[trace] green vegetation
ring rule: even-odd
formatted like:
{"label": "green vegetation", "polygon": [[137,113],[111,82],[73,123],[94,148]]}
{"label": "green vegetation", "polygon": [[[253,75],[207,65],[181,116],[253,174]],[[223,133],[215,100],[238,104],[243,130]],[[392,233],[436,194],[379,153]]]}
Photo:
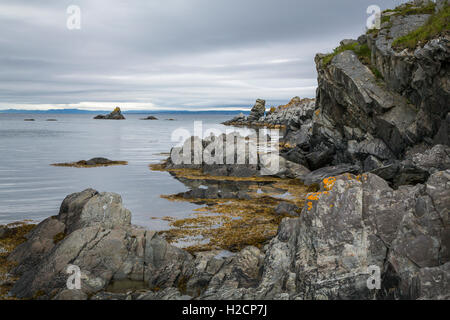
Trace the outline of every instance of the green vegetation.
{"label": "green vegetation", "polygon": [[367,30],[366,34],[369,34],[367,35],[371,34],[376,38],[378,36],[379,30],[380,29],[375,28]]}
{"label": "green vegetation", "polygon": [[[390,22],[391,16],[389,15],[385,15],[381,17],[381,22],[382,24],[388,22]],[[372,28],[371,30],[373,30]]]}
{"label": "green vegetation", "polygon": [[324,67],[328,66],[329,64],[335,56],[345,51],[350,50],[355,51],[356,47],[360,46],[356,42],[351,44],[350,44],[342,46],[342,45],[334,49],[333,52],[325,56],[322,60]]}
{"label": "green vegetation", "polygon": [[383,13],[387,13],[394,12],[394,15],[397,16],[413,15],[422,14],[433,14],[435,9],[435,3],[431,2],[428,5],[424,6],[415,6],[411,3],[403,4],[399,6],[394,9],[390,9],[383,11]]}
{"label": "green vegetation", "polygon": [[432,39],[445,32],[449,33],[450,27],[450,6],[447,6],[437,13],[433,14],[426,23],[426,24],[421,27],[402,37],[400,37],[393,42],[392,47],[396,49],[403,49],[407,48],[414,49],[420,44]]}

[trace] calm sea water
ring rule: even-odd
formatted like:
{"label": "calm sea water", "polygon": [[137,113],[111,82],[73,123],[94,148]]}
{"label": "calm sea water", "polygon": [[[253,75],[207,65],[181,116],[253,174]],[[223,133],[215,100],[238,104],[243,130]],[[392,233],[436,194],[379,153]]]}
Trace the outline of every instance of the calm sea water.
{"label": "calm sea water", "polygon": [[[173,202],[160,198],[160,194],[170,194],[186,191],[186,187],[167,173],[151,171],[148,166],[168,157],[160,153],[168,153],[175,142],[171,142],[171,133],[178,128],[184,128],[193,133],[194,121],[203,121],[203,128],[215,128],[225,131],[225,127],[219,123],[231,118],[233,114],[153,114],[161,120],[153,121],[140,120],[144,115],[126,115],[127,120],[122,121],[102,120],[92,120],[93,115],[25,114],[0,114],[0,224],[29,219],[37,222],[58,213],[60,205],[66,195],[89,188],[93,188],[101,192],[115,192],[121,194],[125,207],[132,211],[132,223],[156,230],[168,228],[166,222],[150,218],[170,216],[179,218],[188,216],[197,206],[193,204]],[[49,166],[53,163],[71,162],[94,157],[104,157],[114,160],[128,161],[130,165],[96,168],[71,168]],[[35,118],[34,122],[25,122],[25,118]],[[58,120],[54,122],[45,121],[50,118]],[[166,121],[171,117],[176,121]]]}

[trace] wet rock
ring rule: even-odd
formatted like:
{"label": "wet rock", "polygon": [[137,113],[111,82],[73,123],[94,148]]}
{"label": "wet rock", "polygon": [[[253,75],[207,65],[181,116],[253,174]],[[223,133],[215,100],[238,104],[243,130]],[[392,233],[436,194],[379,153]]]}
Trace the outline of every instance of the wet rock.
{"label": "wet rock", "polygon": [[93,119],[98,119],[115,120],[125,120],[125,117],[123,116],[119,107],[116,107],[110,114],[106,115],[98,115]]}

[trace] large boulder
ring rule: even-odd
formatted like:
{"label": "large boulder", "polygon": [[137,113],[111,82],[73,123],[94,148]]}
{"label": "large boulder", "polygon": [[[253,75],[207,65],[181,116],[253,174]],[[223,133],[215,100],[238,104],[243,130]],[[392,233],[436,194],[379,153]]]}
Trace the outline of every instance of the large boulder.
{"label": "large boulder", "polygon": [[[82,192],[70,195],[63,202],[59,215],[46,219],[27,235],[27,241],[15,249],[7,259],[17,265],[13,270],[14,275],[20,276],[10,293],[18,298],[85,298],[106,289],[117,282],[140,282],[147,288],[161,288],[176,286],[185,263],[189,262],[192,258],[187,252],[169,245],[154,232],[132,228],[130,222],[130,212],[122,206],[121,197],[112,193],[99,193],[91,188]],[[71,294],[67,293],[68,266],[77,266],[81,272],[81,291]]]}
{"label": "large boulder", "polygon": [[58,220],[66,225],[66,232],[69,233],[77,229],[95,225],[99,225],[105,228],[110,229],[121,227],[126,227],[131,225],[131,212],[123,207],[120,195],[112,193],[99,193],[92,189],[88,189],[82,192],[70,195],[64,199],[59,212]]}

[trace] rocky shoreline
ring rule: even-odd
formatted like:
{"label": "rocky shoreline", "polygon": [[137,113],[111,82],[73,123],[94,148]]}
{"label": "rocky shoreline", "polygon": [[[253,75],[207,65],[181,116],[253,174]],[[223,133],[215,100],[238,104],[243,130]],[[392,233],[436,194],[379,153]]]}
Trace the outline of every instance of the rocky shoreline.
{"label": "rocky shoreline", "polygon": [[[250,161],[252,156],[247,147],[255,142],[250,139],[236,149],[235,157],[242,156],[246,164],[212,164],[204,159],[199,162],[191,161],[201,157],[192,147],[186,162],[179,161],[182,147],[173,148],[169,159],[157,168],[168,172],[191,188],[187,192],[172,196],[183,201],[203,201],[214,207],[235,202],[260,201],[266,212],[246,212],[236,230],[261,218],[263,238],[249,239],[234,248],[216,240],[216,248],[197,248],[187,251],[172,245],[159,233],[131,226],[131,213],[123,207],[121,197],[113,193],[103,193],[90,189],[65,197],[58,214],[45,220],[25,236],[24,240],[7,257],[10,296],[15,298],[100,300],[107,299],[148,300],[175,299],[450,299],[450,149],[449,145],[450,101],[449,75],[450,45],[448,29],[412,49],[398,47],[397,42],[449,9],[448,0],[440,1],[435,5],[428,1],[415,1],[383,13],[381,30],[369,32],[356,40],[344,40],[331,55],[318,54],[315,60],[318,73],[318,86],[316,100],[293,98],[288,104],[266,112],[264,100],[258,99],[249,116],[238,116],[225,124],[237,126],[283,128],[280,156],[258,153],[256,164]],[[257,195],[261,192],[273,193],[275,188],[295,195],[295,200],[266,203]],[[67,290],[67,269],[72,264],[81,270],[81,289]],[[192,137],[184,143],[207,148],[217,143],[219,137],[200,138]],[[380,271],[381,287],[369,290],[368,281],[374,268]],[[275,160],[280,164],[274,172],[263,172]],[[215,156],[223,160],[228,154],[223,146]],[[243,209],[233,205],[226,215]],[[219,138],[235,140],[235,136],[225,135]],[[190,222],[184,221],[179,224],[187,228]]]}

